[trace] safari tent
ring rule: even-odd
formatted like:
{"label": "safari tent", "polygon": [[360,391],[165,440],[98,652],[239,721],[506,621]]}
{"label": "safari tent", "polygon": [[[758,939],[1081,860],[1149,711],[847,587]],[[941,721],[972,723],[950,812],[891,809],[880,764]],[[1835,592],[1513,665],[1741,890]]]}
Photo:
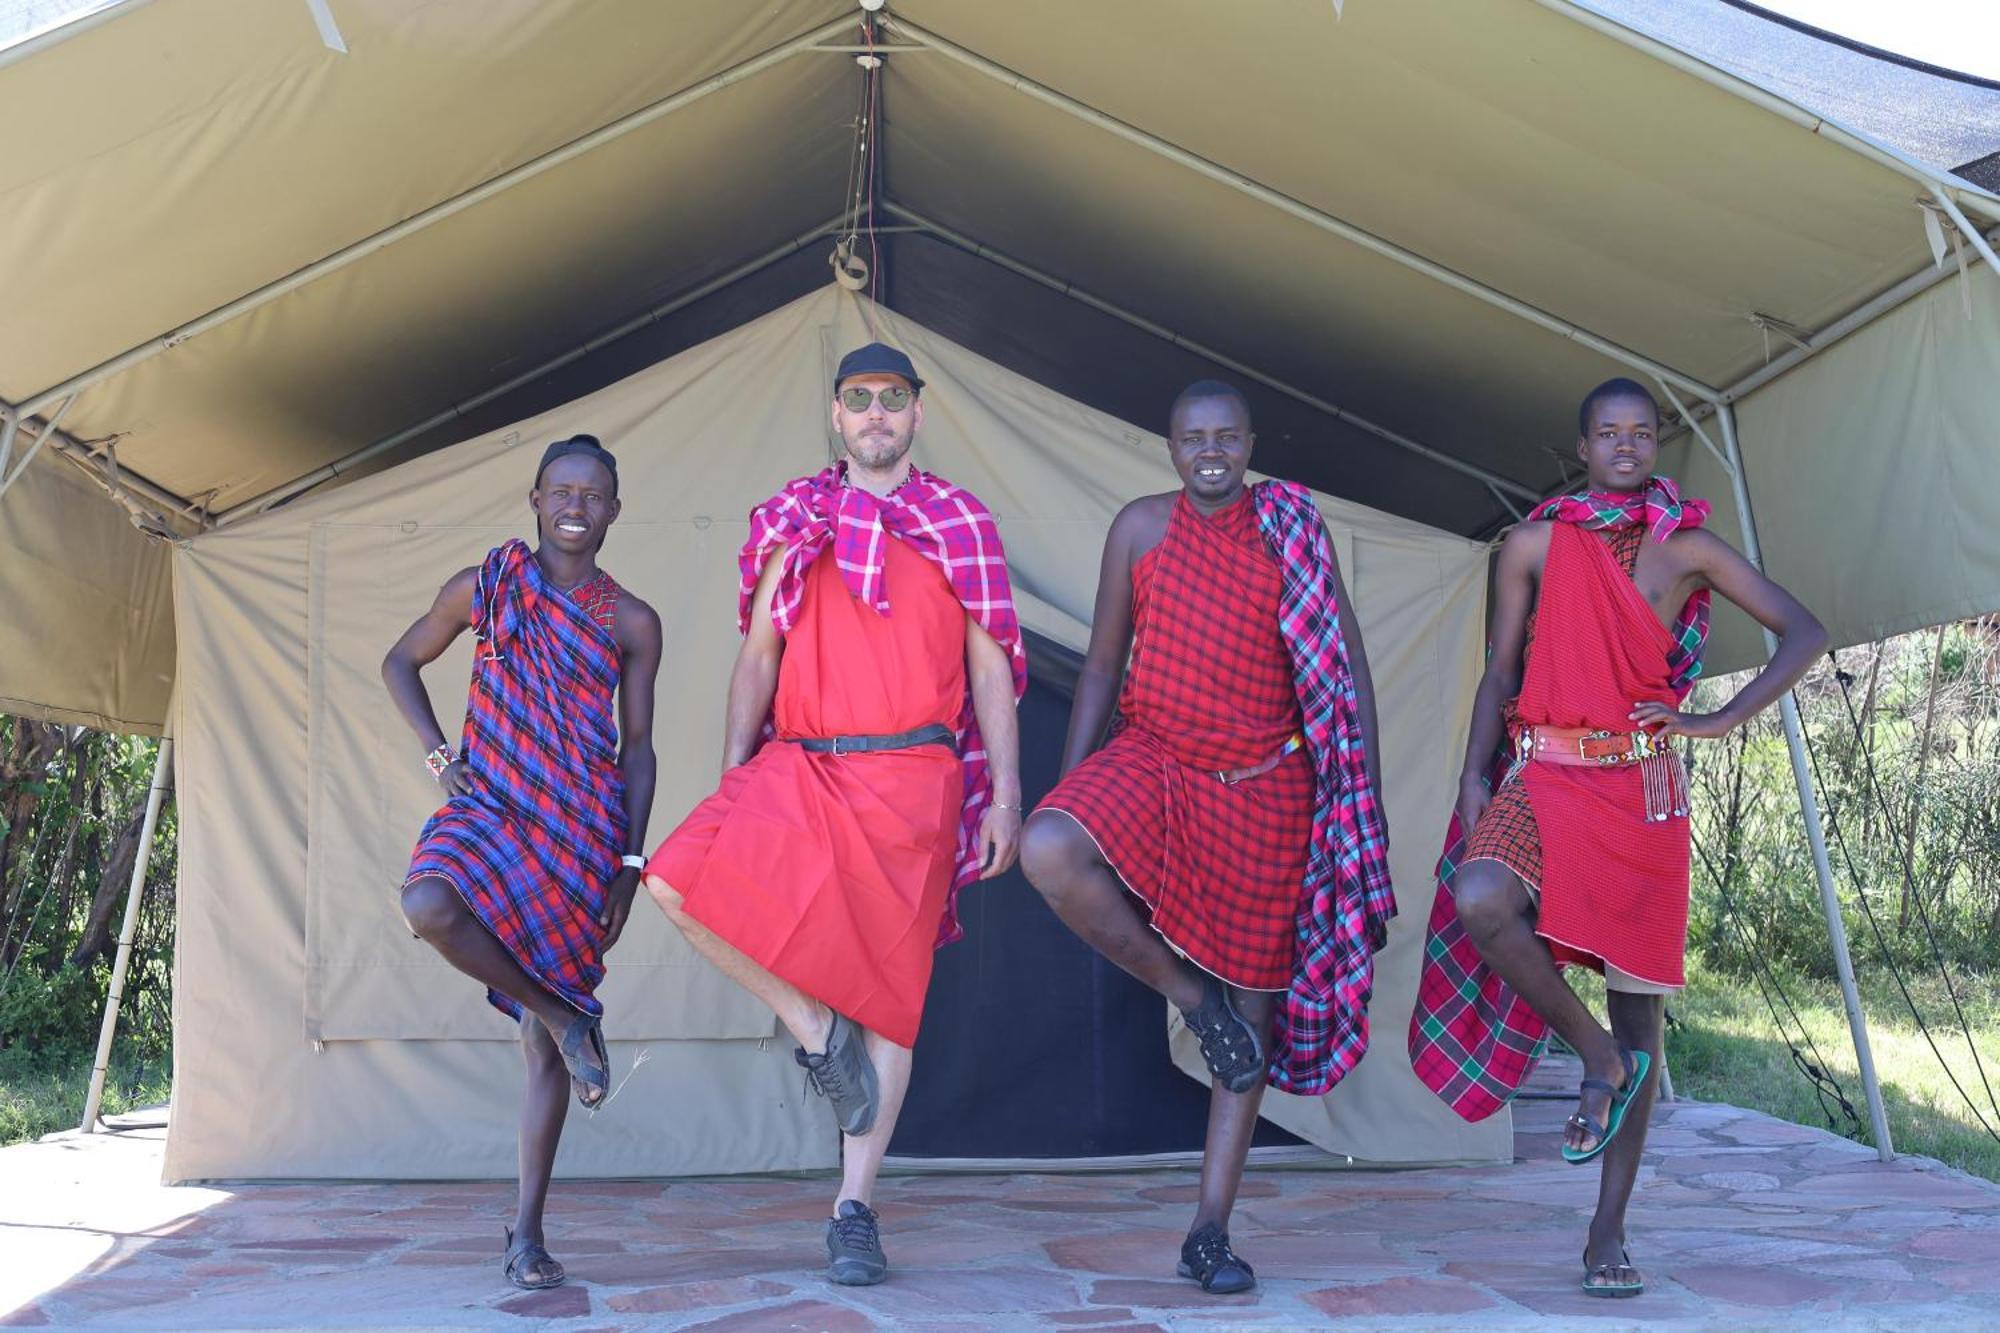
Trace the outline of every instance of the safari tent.
{"label": "safari tent", "polygon": [[[1175,389],[1203,373],[1242,383],[1258,416],[1258,467],[1321,493],[1381,683],[1400,919],[1378,964],[1374,1052],[1327,1100],[1272,1099],[1268,1118],[1311,1145],[1364,1162],[1486,1161],[1511,1152],[1506,1119],[1461,1125],[1410,1076],[1402,1046],[1435,853],[1480,657],[1487,538],[1570,479],[1568,422],[1581,389],[1615,373],[1652,384],[1677,423],[1665,465],[1847,644],[2000,606],[2000,458],[1988,441],[2000,400],[2000,198],[1965,177],[1634,27],[1646,5],[1270,0],[1224,8],[1185,0],[674,3],[127,0],[0,52],[0,553],[0,709],[171,737],[181,824],[173,1177],[502,1176],[511,1170],[512,1033],[399,928],[391,892],[410,838],[434,798],[373,672],[383,647],[447,574],[524,527],[533,450],[554,435],[590,429],[620,454],[626,507],[604,561],[666,618],[655,832],[665,833],[712,779],[733,621],[730,560],[751,502],[828,458],[823,405],[838,352],[872,333],[902,343],[931,380],[922,461],[981,493],[999,515],[1037,653],[1039,762],[1060,735],[1062,670],[1085,639],[1101,531],[1119,503],[1170,482],[1155,430]],[[563,1145],[565,1172],[633,1176],[828,1165],[837,1145],[770,1023],[645,915],[615,956],[606,995],[623,1092]],[[1148,1033],[1164,1069],[1166,1021],[1057,948],[1019,881],[975,891],[970,937],[940,957],[941,1006],[919,1049],[920,1135],[897,1150],[936,1161],[1171,1152],[1124,1117],[1011,1095],[1028,1058],[1002,1019],[1022,993],[1091,1033]],[[1157,1076],[1103,1054],[1056,1090],[1084,1102]],[[1755,627],[1720,620],[1710,670],[1758,661]],[[462,655],[430,673],[442,717],[456,715]]]}

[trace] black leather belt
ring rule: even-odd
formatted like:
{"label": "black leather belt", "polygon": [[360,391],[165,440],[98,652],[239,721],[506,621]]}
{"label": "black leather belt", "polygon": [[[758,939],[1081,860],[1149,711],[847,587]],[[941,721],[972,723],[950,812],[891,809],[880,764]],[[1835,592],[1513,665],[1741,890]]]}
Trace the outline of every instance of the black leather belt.
{"label": "black leather belt", "polygon": [[955,750],[955,732],[950,726],[940,723],[901,733],[886,735],[795,738],[791,742],[810,752],[840,755],[855,753],[908,749],[937,743]]}

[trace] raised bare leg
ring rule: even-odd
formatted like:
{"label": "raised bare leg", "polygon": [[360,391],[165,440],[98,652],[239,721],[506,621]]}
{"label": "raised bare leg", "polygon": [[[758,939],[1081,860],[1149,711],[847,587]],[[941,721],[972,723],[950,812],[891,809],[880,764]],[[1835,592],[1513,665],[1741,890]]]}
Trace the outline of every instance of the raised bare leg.
{"label": "raised bare leg", "polygon": [[401,892],[401,905],[408,927],[460,971],[516,1003],[541,1020],[551,1033],[562,1033],[579,1014],[576,1010],[539,985],[474,915],[451,882],[437,875],[422,875],[410,881]]}
{"label": "raised bare leg", "polygon": [[662,879],[648,875],[644,881],[655,902],[693,948],[728,977],[767,1004],[804,1050],[815,1053],[825,1053],[833,1019],[832,1009],[774,975],[701,924],[685,911],[682,894]]}
{"label": "raised bare leg", "polygon": [[[1502,863],[1482,857],[1460,865],[1453,886],[1457,916],[1487,964],[1576,1050],[1585,1064],[1585,1076],[1622,1089],[1626,1076],[1618,1039],[1601,1025],[1564,981],[1546,942],[1534,932],[1535,905],[1523,881]],[[1578,1111],[1600,1125],[1607,1124],[1611,1097],[1597,1089],[1586,1089]],[[1566,1129],[1566,1142],[1572,1149],[1587,1149],[1594,1140],[1573,1122]]]}
{"label": "raised bare leg", "polygon": [[1206,987],[1200,972],[1175,954],[1143,919],[1115,873],[1105,861],[1095,842],[1072,817],[1061,811],[1039,811],[1030,818],[1023,833],[1021,864],[1026,876],[1064,923],[1099,953],[1185,1011],[1201,1005]]}

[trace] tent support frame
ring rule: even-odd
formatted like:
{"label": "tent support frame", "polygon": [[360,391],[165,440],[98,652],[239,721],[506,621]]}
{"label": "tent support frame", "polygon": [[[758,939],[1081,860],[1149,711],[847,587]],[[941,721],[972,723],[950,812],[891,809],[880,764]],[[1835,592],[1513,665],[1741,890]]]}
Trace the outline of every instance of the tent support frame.
{"label": "tent support frame", "polygon": [[[1851,1036],[1878,1154],[1882,1162],[1892,1161],[1895,1155],[1833,875],[1804,739],[1802,721],[1794,693],[1788,690],[1780,701],[1781,718]],[[1731,405],[1723,404],[1717,408],[1746,556],[1761,570],[1764,564]],[[1779,640],[1769,628],[1762,630],[1767,655],[1775,652]]]}
{"label": "tent support frame", "polygon": [[110,983],[80,1129],[85,1134],[97,1132],[108,1068],[135,942],[141,901],[159,819],[172,772],[174,703],[170,697],[148,795],[124,911]]}
{"label": "tent support frame", "polygon": [[33,395],[15,407],[20,416],[29,415],[62,398],[110,378],[221,325],[607,143],[646,126],[716,92],[748,79],[851,29],[857,19],[844,15],[613,121],[326,256]]}
{"label": "tent support frame", "polygon": [[901,38],[923,44],[962,65],[1043,104],[1382,257],[1590,349],[1625,366],[1664,379],[1709,402],[1719,401],[1719,390],[1677,370],[1390,241],[1359,226],[1303,202],[1077,100],[890,13],[883,14],[884,25]]}
{"label": "tent support frame", "polygon": [[839,233],[848,222],[844,212],[765,253],[645,311],[505,381],[284,484],[234,505],[215,516],[214,525],[220,528],[259,514],[401,445],[582,358],[712,294],[801,251],[809,242]]}
{"label": "tent support frame", "polygon": [[16,432],[20,423],[19,416],[10,415],[0,437],[0,498],[5,494],[27,469],[44,445],[57,436],[60,421],[76,398],[74,394],[62,400],[55,411],[40,428],[35,438],[18,463],[10,471],[8,464],[14,448]]}
{"label": "tent support frame", "polygon": [[883,201],[884,212],[914,224],[918,230],[1149,334],[1188,351],[1363,432],[1484,484],[1511,510],[1509,495],[1534,503],[1540,495],[1523,484],[1457,458],[1373,422],[1178,333],[915,212],[892,199]]}

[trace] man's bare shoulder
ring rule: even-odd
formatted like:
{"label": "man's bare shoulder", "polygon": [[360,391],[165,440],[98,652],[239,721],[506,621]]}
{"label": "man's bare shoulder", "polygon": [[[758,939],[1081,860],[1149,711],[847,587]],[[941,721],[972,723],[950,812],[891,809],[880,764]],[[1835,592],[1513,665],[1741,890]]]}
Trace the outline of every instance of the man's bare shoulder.
{"label": "man's bare shoulder", "polygon": [[1164,537],[1179,492],[1139,497],[1125,505],[1114,518],[1107,541],[1124,545],[1135,557],[1159,543]]}
{"label": "man's bare shoulder", "polygon": [[1713,559],[1737,554],[1735,548],[1723,538],[1707,528],[1682,528],[1669,534],[1663,545],[1679,564],[1688,568],[1705,568]]}
{"label": "man's bare shoulder", "polygon": [[621,585],[614,616],[615,635],[622,649],[627,651],[659,645],[662,635],[662,623],[658,614],[649,604]]}
{"label": "man's bare shoulder", "polygon": [[1501,560],[1505,563],[1526,563],[1531,570],[1539,570],[1546,558],[1555,524],[1553,520],[1534,520],[1519,523],[1503,539],[1500,549]]}

